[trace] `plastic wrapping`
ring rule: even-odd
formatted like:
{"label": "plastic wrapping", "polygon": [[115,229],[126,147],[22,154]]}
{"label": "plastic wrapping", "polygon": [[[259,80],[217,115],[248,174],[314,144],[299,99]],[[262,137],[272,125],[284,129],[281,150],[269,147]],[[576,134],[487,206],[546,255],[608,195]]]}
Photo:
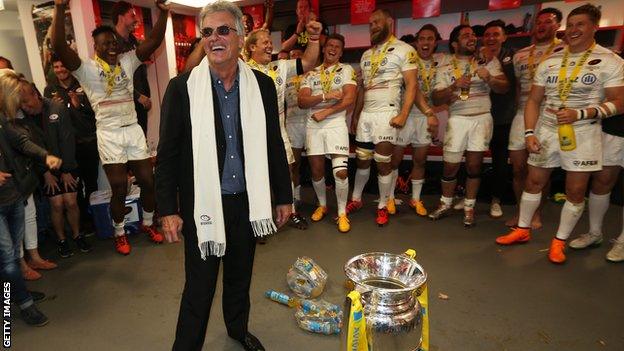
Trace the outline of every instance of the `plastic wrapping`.
{"label": "plastic wrapping", "polygon": [[302,298],[314,298],[319,296],[323,291],[328,277],[326,272],[310,258],[305,256],[297,259],[295,263],[291,267],[288,272],[286,277],[288,285],[293,292],[298,296]]}
{"label": "plastic wrapping", "polygon": [[342,309],[338,306],[321,299],[316,301],[308,300],[300,300],[295,316],[298,326],[303,329],[311,332],[329,335],[340,333],[342,326]]}

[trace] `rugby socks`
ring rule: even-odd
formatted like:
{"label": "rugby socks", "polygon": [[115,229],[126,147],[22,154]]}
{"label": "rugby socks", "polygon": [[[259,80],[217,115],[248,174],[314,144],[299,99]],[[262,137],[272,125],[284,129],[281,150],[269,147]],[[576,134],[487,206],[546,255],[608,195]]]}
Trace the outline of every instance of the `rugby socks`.
{"label": "rugby socks", "polygon": [[369,179],[370,175],[370,168],[362,169],[358,168],[356,171],[353,191],[351,199],[361,201],[364,188]]}
{"label": "rugby socks", "polygon": [[338,178],[340,177],[335,177],[335,190],[337,201],[337,205],[338,215],[346,215],[346,206],[348,198],[349,185],[348,178],[344,179]]}
{"label": "rugby socks", "polygon": [[392,190],[392,173],[386,175],[378,175],[379,199],[378,210],[386,207],[389,195]]}
{"label": "rugby socks", "polygon": [[539,206],[541,199],[541,192],[536,194],[532,194],[527,192],[523,192],[521,196],[520,205],[518,227],[525,228],[531,228],[531,221],[535,212]]}
{"label": "rugby socks", "polygon": [[154,212],[148,212],[144,210],[142,212],[142,224],[145,226],[151,226],[153,223],[153,218]]}
{"label": "rugby socks", "polygon": [[318,202],[319,206],[327,207],[326,200],[326,190],[325,179],[324,177],[317,181],[312,181],[314,189],[318,199]]}
{"label": "rugby socks", "polygon": [[415,201],[419,201],[422,189],[422,187],[424,183],[424,179],[413,179],[411,180],[412,186],[412,199]]}
{"label": "rugby socks", "polygon": [[391,186],[390,191],[388,194],[388,198],[394,198],[394,193],[396,188],[396,184],[398,179],[398,169],[393,169],[390,174],[392,178],[391,179]]}
{"label": "rugby socks", "polygon": [[297,185],[296,187],[295,185],[293,192],[293,196],[296,201],[301,201],[301,185]]}
{"label": "rugby socks", "polygon": [[113,221],[114,235],[116,237],[125,235],[125,228],[124,230],[125,221],[123,221],[119,223],[117,223]]}
{"label": "rugby socks", "polygon": [[476,199],[471,199],[465,198],[464,201],[464,209],[474,209],[476,203]]}
{"label": "rugby socks", "polygon": [[566,200],[561,212],[559,227],[557,231],[556,238],[563,241],[567,240],[582,214],[584,207],[584,201],[578,204],[572,203]]}
{"label": "rugby socks", "polygon": [[590,192],[588,204],[589,208],[589,232],[595,234],[601,234],[602,230],[603,220],[607,210],[608,210],[610,199],[610,193],[602,195],[597,195],[592,192]]}
{"label": "rugby socks", "polygon": [[450,207],[452,206],[453,197],[447,197],[443,195],[442,195],[440,199],[441,203],[445,205],[443,206]]}

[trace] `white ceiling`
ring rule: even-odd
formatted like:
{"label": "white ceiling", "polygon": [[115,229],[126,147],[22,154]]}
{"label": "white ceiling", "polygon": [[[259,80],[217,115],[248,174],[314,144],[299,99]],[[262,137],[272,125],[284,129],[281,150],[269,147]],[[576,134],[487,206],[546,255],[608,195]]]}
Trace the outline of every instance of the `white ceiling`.
{"label": "white ceiling", "polygon": [[[4,0],[5,10],[10,11],[17,11],[17,0]],[[130,0],[129,2],[133,3],[140,6],[146,7],[150,7],[154,6],[154,0]],[[235,0],[234,3],[240,6],[246,6],[248,5],[262,3],[264,0]],[[190,10],[194,8],[192,8],[175,4],[172,4],[172,9]],[[211,0],[193,0],[200,5],[197,6],[201,7]],[[44,0],[40,1],[44,3]],[[78,1],[80,0],[73,0]]]}

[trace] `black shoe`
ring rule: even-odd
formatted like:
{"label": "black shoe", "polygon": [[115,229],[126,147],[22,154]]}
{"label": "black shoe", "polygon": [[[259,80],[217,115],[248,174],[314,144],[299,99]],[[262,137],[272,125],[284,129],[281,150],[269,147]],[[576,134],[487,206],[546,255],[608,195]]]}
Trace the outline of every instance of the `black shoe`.
{"label": "black shoe", "polygon": [[77,246],[80,250],[81,252],[86,253],[90,252],[92,250],[92,246],[91,245],[87,243],[85,236],[82,233],[75,238],[73,239]]}
{"label": "black shoe", "polygon": [[67,240],[61,240],[57,242],[58,247],[58,251],[59,255],[63,258],[67,258],[73,256],[73,253],[71,249]]}
{"label": "black shoe", "polygon": [[46,325],[49,321],[47,317],[40,311],[37,308],[34,304],[33,304],[28,307],[20,311],[21,316],[28,325],[34,326],[38,326],[38,327]]}
{"label": "black shoe", "polygon": [[32,297],[34,302],[37,303],[45,301],[47,298],[47,297],[44,293],[36,291],[28,291],[28,292],[31,296]]}
{"label": "black shoe", "polygon": [[243,340],[238,340],[242,345],[245,351],[265,351],[265,349],[260,342],[255,336],[248,332],[244,338]]}
{"label": "black shoe", "polygon": [[289,225],[300,230],[305,230],[308,228],[308,224],[306,218],[297,213],[292,213],[292,214],[289,221]]}

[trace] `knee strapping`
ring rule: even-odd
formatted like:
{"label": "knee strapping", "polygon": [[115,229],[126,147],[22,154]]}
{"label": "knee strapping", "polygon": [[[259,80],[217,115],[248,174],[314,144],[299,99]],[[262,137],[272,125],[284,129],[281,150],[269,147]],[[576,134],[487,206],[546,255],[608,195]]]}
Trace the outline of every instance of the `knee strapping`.
{"label": "knee strapping", "polygon": [[332,159],[332,168],[333,174],[335,179],[339,179],[338,175],[338,171],[339,172],[343,170],[346,171],[348,168],[348,157],[346,156],[337,156],[333,158]]}
{"label": "knee strapping", "polygon": [[443,153],[443,160],[446,162],[453,163],[457,163],[461,162],[463,156],[463,152],[458,152],[446,151],[446,149]]}
{"label": "knee strapping", "polygon": [[374,154],[374,158],[375,162],[380,163],[390,163],[392,158],[391,155],[383,155],[376,152]]}
{"label": "knee strapping", "polygon": [[366,149],[360,147],[356,147],[355,154],[356,152],[356,157],[361,160],[366,161],[373,159],[374,150]]}

